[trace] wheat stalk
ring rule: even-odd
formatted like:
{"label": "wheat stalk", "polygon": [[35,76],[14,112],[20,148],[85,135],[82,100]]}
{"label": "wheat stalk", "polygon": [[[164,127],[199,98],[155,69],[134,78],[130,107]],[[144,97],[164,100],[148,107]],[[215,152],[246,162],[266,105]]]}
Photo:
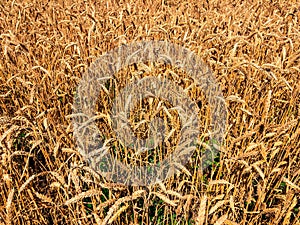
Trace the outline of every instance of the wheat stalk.
{"label": "wheat stalk", "polygon": [[9,193],[7,199],[5,208],[6,210],[6,220],[7,224],[11,224],[12,214],[12,208],[11,210],[13,198],[15,191],[15,190],[16,189],[12,188]]}
{"label": "wheat stalk", "polygon": [[196,220],[196,225],[203,225],[205,222],[206,218],[205,213],[206,215],[205,211],[206,213],[207,196],[205,194],[201,199],[200,206],[198,212],[198,214]]}
{"label": "wheat stalk", "polygon": [[93,189],[91,190],[90,190],[83,192],[64,202],[64,205],[70,205],[70,204],[78,202],[78,201],[83,199],[84,198],[91,197],[97,195],[98,195],[102,192],[94,189]]}

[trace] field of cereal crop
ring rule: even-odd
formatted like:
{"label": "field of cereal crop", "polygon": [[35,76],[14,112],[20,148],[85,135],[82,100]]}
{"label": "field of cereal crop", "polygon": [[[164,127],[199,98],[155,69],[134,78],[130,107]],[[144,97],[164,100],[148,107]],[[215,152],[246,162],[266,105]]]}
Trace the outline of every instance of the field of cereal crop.
{"label": "field of cereal crop", "polygon": [[[224,0],[190,0],[186,2],[175,0],[98,1],[94,0],[60,1],[25,0],[7,1],[0,1],[0,224],[126,224],[130,225],[147,224],[186,225],[219,224],[300,224],[300,30],[300,3],[296,1]],[[93,169],[80,153],[78,144],[74,137],[72,119],[74,115],[72,108],[78,84],[85,75],[88,68],[102,55],[118,47],[141,41],[155,41],[159,40],[179,45],[190,50],[208,65],[216,79],[226,103],[227,113],[226,127],[222,149],[216,159],[203,171],[200,165],[203,150],[211,148],[205,141],[200,143],[187,164],[180,167],[180,171],[167,179],[149,186],[129,186],[111,181]],[[187,73],[173,67],[144,62],[146,64],[131,65],[119,71],[99,95],[96,108],[99,112],[98,128],[107,140],[114,140],[106,143],[116,158],[126,165],[143,163],[147,165],[157,162],[172,151],[172,144],[176,144],[178,116],[168,103],[162,104],[156,99],[145,100],[131,113],[131,121],[136,135],[142,138],[148,126],[139,126],[161,105],[163,110],[155,113],[167,124],[168,141],[162,151],[147,152],[137,157],[132,149],[121,146],[112,130],[109,115],[114,95],[133,78],[143,78],[150,75],[166,77],[183,88],[190,97],[198,102],[202,139],[209,131],[209,106],[205,97],[198,88],[190,88],[193,82]]]}

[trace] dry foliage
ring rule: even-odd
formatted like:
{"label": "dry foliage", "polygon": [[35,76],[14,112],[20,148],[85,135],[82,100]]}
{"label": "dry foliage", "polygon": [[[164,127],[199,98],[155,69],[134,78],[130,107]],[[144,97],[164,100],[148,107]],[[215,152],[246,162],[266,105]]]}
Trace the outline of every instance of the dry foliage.
{"label": "dry foliage", "polygon": [[[300,66],[300,5],[298,1],[218,0],[206,1],[190,0],[184,3],[180,1],[94,1],[90,0],[66,1],[4,1],[0,2],[0,144],[0,223],[15,224],[300,224],[300,190],[300,139]],[[124,43],[130,43],[139,40],[164,40],[184,46],[196,53],[209,65],[222,88],[228,109],[228,118],[225,147],[218,162],[202,173],[199,169],[200,151],[196,151],[189,164],[182,168],[184,172],[152,187],[128,187],[111,183],[88,167],[77,150],[73,136],[71,123],[72,105],[77,84],[90,64],[102,54]],[[189,85],[188,75],[162,66],[153,72],[166,74],[185,88]],[[207,104],[202,104],[200,121],[205,132],[207,128]],[[160,115],[163,119],[177,117],[166,106]],[[126,152],[116,156],[125,163],[136,162],[131,158],[126,158]],[[98,126],[110,134],[110,129],[104,119]],[[132,117],[143,119],[147,112],[137,111]],[[194,89],[189,93],[200,100],[206,100]],[[105,108],[110,106],[105,97],[99,103]],[[124,74],[135,76],[133,70],[125,68]],[[168,151],[153,156],[156,162]],[[119,79],[120,88],[127,81]],[[171,130],[169,136],[175,138],[176,133]],[[148,101],[145,107],[152,107]],[[115,90],[109,89],[108,94]]]}

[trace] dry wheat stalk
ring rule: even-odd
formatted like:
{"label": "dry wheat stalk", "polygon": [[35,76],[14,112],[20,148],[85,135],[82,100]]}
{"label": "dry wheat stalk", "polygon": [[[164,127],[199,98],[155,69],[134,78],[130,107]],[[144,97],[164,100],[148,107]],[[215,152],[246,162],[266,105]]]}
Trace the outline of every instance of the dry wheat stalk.
{"label": "dry wheat stalk", "polygon": [[12,208],[11,210],[13,198],[15,191],[15,190],[16,189],[12,188],[9,193],[7,198],[5,207],[6,211],[6,222],[7,224],[11,224],[12,214]]}
{"label": "dry wheat stalk", "polygon": [[108,224],[110,224],[118,218],[122,212],[126,211],[126,210],[129,206],[130,205],[126,205],[124,206],[123,206],[109,219]]}
{"label": "dry wheat stalk", "polygon": [[220,225],[224,224],[224,223],[226,220],[228,216],[226,215],[224,215],[220,217],[214,224],[215,225]]}
{"label": "dry wheat stalk", "polygon": [[223,200],[219,201],[214,205],[211,207],[208,213],[209,215],[213,213],[217,210],[222,206],[227,203],[228,203],[228,200]]}
{"label": "dry wheat stalk", "polygon": [[22,185],[19,189],[19,193],[21,193],[26,187],[29,183],[37,177],[36,175],[33,175],[27,179]]}
{"label": "dry wheat stalk", "polygon": [[205,223],[206,219],[206,212],[207,196],[205,195],[201,198],[200,203],[200,205],[196,219],[196,225],[203,225]]}
{"label": "dry wheat stalk", "polygon": [[151,192],[151,194],[153,194],[160,198],[161,199],[166,203],[170,205],[175,207],[176,205],[177,207],[177,203],[173,200],[171,200],[166,196],[160,193],[156,192]]}
{"label": "dry wheat stalk", "polygon": [[146,192],[143,190],[138,190],[131,195],[133,196],[129,196],[123,197],[118,199],[113,206],[111,206],[106,216],[102,222],[102,225],[104,225],[108,224],[108,222],[120,205],[120,204],[128,202],[128,201],[136,199],[143,195]]}
{"label": "dry wheat stalk", "polygon": [[91,189],[93,190],[90,190],[83,192],[64,202],[65,205],[69,205],[70,204],[75,203],[83,199],[84,198],[91,197],[97,195],[98,195],[102,192],[100,191],[95,189]]}
{"label": "dry wheat stalk", "polygon": [[52,199],[49,197],[43,194],[36,192],[35,191],[35,195],[42,200],[49,203],[53,203]]}

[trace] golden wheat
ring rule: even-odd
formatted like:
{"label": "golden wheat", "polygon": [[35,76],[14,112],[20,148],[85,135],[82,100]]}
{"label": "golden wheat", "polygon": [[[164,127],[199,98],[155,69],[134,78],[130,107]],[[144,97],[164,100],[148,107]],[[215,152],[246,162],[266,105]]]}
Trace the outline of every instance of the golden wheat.
{"label": "golden wheat", "polygon": [[[299,182],[300,94],[300,49],[300,1],[223,1],[217,0],[205,1],[191,0],[184,2],[178,0],[136,1],[127,0],[104,2],[92,0],[62,1],[1,1],[0,66],[0,206],[0,223],[13,224],[208,224],[300,224]],[[161,161],[183,145],[179,145],[181,121],[176,107],[153,96],[146,100],[137,103],[129,119],[133,133],[138,137],[146,137],[151,120],[160,117],[165,125],[165,142],[153,141],[159,147],[153,151],[138,151],[125,147],[114,131],[111,111],[113,100],[128,83],[151,76],[169,80],[180,87],[189,98],[195,100],[199,108],[198,120],[201,136],[197,141],[197,148],[186,165],[174,164],[179,172],[155,185],[144,187],[131,187],[110,181],[101,173],[96,172],[80,153],[78,144],[74,137],[72,120],[86,116],[73,111],[77,87],[81,80],[86,78],[88,68],[102,55],[117,47],[143,40],[162,40],[186,47],[202,59],[207,65],[202,72],[206,73],[210,67],[222,92],[228,112],[224,144],[220,147],[209,145],[212,119],[210,115],[212,109],[203,90],[196,85],[189,72],[160,61],[156,63],[144,62],[122,68],[102,87],[97,100],[94,117],[82,124],[83,131],[94,122],[105,139],[105,146],[112,155],[126,166],[135,165],[148,167]],[[210,151],[214,148],[221,150],[216,160],[203,170],[204,151]],[[190,153],[195,149],[185,148],[177,155]],[[173,60],[166,55],[163,60]],[[134,54],[126,59],[134,60]],[[184,56],[186,62],[191,58]]]}

